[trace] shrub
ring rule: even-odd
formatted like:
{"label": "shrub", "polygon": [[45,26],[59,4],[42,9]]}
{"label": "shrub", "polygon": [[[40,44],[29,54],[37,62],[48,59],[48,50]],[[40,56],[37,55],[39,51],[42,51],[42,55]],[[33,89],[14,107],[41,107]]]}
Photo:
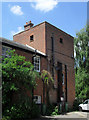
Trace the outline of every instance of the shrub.
{"label": "shrub", "polygon": [[51,115],[59,115],[58,107],[57,105],[54,109],[54,110]]}
{"label": "shrub", "polygon": [[2,100],[2,107],[3,119],[11,120],[18,119],[30,118],[34,116],[38,116],[35,114],[38,114],[39,111],[36,105],[30,104],[33,102],[29,99],[32,98],[27,95],[27,91],[29,91],[31,94],[32,96],[32,89],[36,87],[36,78],[40,77],[39,76],[39,75],[35,70],[34,72],[34,67],[31,63],[31,62],[28,61],[27,62],[25,57],[15,54],[15,51],[13,50],[9,52],[10,57],[4,58],[2,62],[2,93],[3,93]]}
{"label": "shrub", "polygon": [[15,120],[17,120],[21,119],[19,120],[24,119],[37,118],[40,116],[40,112],[39,108],[35,103],[31,104],[27,107],[26,106],[24,103],[22,104],[23,103],[17,105],[15,104],[9,109],[11,110],[7,110],[7,112],[5,116],[5,118],[4,116],[2,120],[13,120],[11,119]]}
{"label": "shrub", "polygon": [[73,110],[76,111],[74,110],[79,110],[79,107],[78,107],[81,102],[80,100],[76,99],[73,104]]}
{"label": "shrub", "polygon": [[4,116],[1,120],[8,120],[8,118]]}
{"label": "shrub", "polygon": [[38,118],[40,115],[40,111],[39,106],[34,103],[31,105],[30,114],[31,118]]}
{"label": "shrub", "polygon": [[47,108],[46,115],[51,115],[55,107],[54,105],[48,105]]}

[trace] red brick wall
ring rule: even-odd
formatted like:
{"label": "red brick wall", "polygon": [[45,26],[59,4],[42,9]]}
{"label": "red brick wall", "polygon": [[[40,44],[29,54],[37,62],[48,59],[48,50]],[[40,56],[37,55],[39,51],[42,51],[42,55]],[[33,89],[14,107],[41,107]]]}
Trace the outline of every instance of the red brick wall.
{"label": "red brick wall", "polygon": [[[34,91],[34,95],[37,95],[41,96],[42,100],[43,103],[43,83],[42,79],[37,79],[37,83],[36,81],[37,84],[36,89]],[[47,60],[43,57],[41,57],[41,63],[40,61],[41,65],[41,72],[44,68],[44,70],[47,70]],[[46,101],[46,91],[45,93],[45,103]]]}
{"label": "red brick wall", "polygon": [[27,52],[19,49],[15,49],[15,50],[18,55],[25,56],[27,61],[33,62],[32,61],[33,54],[31,52]]}
{"label": "red brick wall", "polygon": [[[52,46],[51,40],[52,34],[53,32],[54,44],[54,54],[55,64],[56,66],[58,61],[62,63],[64,67],[66,64],[67,66],[67,88],[68,102],[69,106],[72,106],[73,102],[75,98],[75,83],[74,68],[74,59],[71,58],[72,54],[73,56],[74,50],[73,37],[72,37],[69,35],[60,30],[53,26],[47,23],[46,24],[46,41],[47,49],[46,47],[47,51],[47,55],[51,58],[52,52],[51,50]],[[54,70],[55,72],[55,84],[57,88],[57,86],[57,72],[58,71]],[[63,70],[62,70],[65,76],[65,74],[65,69],[66,68],[62,67]],[[61,43],[60,42],[60,38],[64,39],[63,40],[63,44]],[[65,91],[65,85],[64,83],[63,87],[64,93]],[[54,101],[54,97],[50,97],[52,98],[51,101]],[[55,96],[55,92],[54,95],[52,92],[52,96]],[[64,76],[64,81],[65,79],[65,78]]]}
{"label": "red brick wall", "polygon": [[[20,33],[13,36],[13,40],[22,44],[26,45],[27,44],[36,49],[44,53],[46,52],[45,39],[45,23],[38,25],[28,30],[24,30],[26,31]],[[34,37],[34,38],[33,42],[30,42],[30,36],[33,35]]]}
{"label": "red brick wall", "polygon": [[[42,96],[41,97],[42,103],[43,101],[43,83],[41,79],[37,79],[36,82],[37,85],[35,89],[34,90],[34,95]],[[30,53],[26,52],[16,49],[16,53],[18,53],[18,54],[26,57],[26,60],[30,61],[31,63],[32,61],[33,54],[29,52]],[[46,58],[41,56],[40,58],[40,62],[41,72],[43,69],[47,70],[47,62]],[[29,90],[28,92],[27,90],[27,94],[30,96]],[[46,97],[46,92],[45,95]],[[45,100],[46,100],[46,99],[45,98]]]}

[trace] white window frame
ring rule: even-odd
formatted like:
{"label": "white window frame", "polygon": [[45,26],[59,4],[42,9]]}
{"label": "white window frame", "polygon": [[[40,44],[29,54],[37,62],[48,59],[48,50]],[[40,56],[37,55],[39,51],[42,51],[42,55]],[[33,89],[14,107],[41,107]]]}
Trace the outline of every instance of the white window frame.
{"label": "white window frame", "polygon": [[[6,52],[9,52],[11,49],[10,47],[4,45],[2,45],[2,56],[4,56],[7,57],[10,56],[10,55],[7,53]],[[3,53],[3,46],[5,49],[4,53]],[[7,48],[8,50],[6,50]],[[10,50],[8,51],[8,50]]]}
{"label": "white window frame", "polygon": [[41,104],[41,98],[42,100],[41,96],[37,95],[34,95],[34,99],[33,99],[36,104]]}
{"label": "white window frame", "polygon": [[[34,70],[38,72],[40,72],[40,56],[35,56],[34,59],[33,63],[34,61]],[[39,70],[35,69],[35,65],[36,65],[39,64]],[[39,59],[39,63],[36,63],[35,60],[36,58]]]}

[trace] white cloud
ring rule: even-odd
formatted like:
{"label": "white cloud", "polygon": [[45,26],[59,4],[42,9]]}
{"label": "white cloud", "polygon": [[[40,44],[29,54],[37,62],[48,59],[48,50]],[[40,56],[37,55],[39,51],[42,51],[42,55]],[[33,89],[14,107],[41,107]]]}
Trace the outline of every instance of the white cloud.
{"label": "white cloud", "polygon": [[35,0],[35,2],[30,5],[37,10],[38,10],[42,11],[47,12],[53,9],[54,9],[54,6],[55,8],[58,3],[58,0]]}
{"label": "white cloud", "polygon": [[15,5],[10,8],[10,9],[13,14],[19,15],[23,15],[23,13],[20,6],[16,5]]}
{"label": "white cloud", "polygon": [[13,31],[12,29],[11,33],[11,37],[12,36],[24,30],[23,29],[22,27],[18,27],[17,30],[18,31]]}

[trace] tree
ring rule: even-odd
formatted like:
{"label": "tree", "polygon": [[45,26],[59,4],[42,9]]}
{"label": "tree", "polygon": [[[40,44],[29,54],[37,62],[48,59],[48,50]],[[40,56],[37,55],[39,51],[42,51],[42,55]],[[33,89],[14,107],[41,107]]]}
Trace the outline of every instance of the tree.
{"label": "tree", "polygon": [[81,31],[76,34],[77,36],[74,40],[76,56],[75,59],[76,72],[75,76],[76,84],[76,97],[83,100],[89,98],[89,26],[86,26],[86,27],[81,30]]}
{"label": "tree", "polygon": [[85,70],[82,68],[83,69],[79,68],[78,67],[77,74],[75,76],[76,83],[75,87],[76,85],[76,97],[81,100],[84,100],[89,98],[89,73]]}
{"label": "tree", "polygon": [[88,61],[89,63],[89,57],[88,59],[89,55],[89,26],[86,26],[86,27],[81,30],[81,31],[76,34],[77,37],[74,39],[75,46],[76,58],[75,59],[78,66],[79,64],[79,67],[89,67]]}
{"label": "tree", "polygon": [[49,91],[51,87],[52,89],[52,86],[54,82],[54,81],[51,75],[48,71],[44,70],[43,70],[41,74],[41,77],[43,81],[43,103],[45,103],[45,85],[46,87],[46,96],[47,104],[49,104]]}
{"label": "tree", "polygon": [[3,96],[2,100],[3,108],[3,114],[6,115],[10,116],[12,119],[12,117],[15,118],[13,117],[21,118],[26,117],[27,112],[30,111],[31,103],[30,99],[27,95],[27,91],[29,90],[29,91],[33,90],[31,89],[36,86],[36,77],[38,77],[38,73],[34,71],[34,68],[32,64],[30,63],[32,62],[26,61],[26,58],[22,56],[16,54],[15,51],[16,50],[12,50],[11,52],[10,50],[9,56],[7,58],[3,58],[2,65],[2,90]]}

